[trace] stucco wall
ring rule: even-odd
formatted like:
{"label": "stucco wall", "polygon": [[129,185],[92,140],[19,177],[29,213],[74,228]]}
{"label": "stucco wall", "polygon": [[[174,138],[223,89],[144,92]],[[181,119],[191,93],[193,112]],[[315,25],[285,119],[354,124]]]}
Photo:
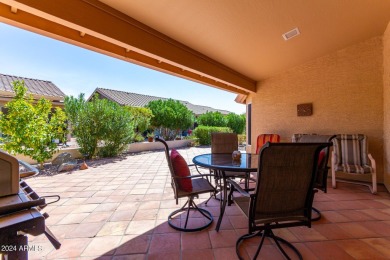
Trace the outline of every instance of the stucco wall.
{"label": "stucco wall", "polygon": [[383,77],[384,85],[384,173],[385,183],[388,190],[390,190],[390,23],[389,23],[383,37],[383,43],[384,49],[383,47],[384,71]]}
{"label": "stucco wall", "polygon": [[[250,148],[253,153],[256,149],[255,142],[257,135],[263,133],[277,133],[281,135],[282,141],[290,141],[293,133],[310,133],[325,134],[358,133],[367,134],[369,142],[369,150],[377,161],[378,169],[378,181],[383,182],[383,46],[382,37],[376,37],[330,54],[284,72],[258,83],[257,92],[247,99],[252,102],[252,139],[254,145]],[[303,103],[313,103],[313,115],[306,117],[297,117],[297,105]]]}

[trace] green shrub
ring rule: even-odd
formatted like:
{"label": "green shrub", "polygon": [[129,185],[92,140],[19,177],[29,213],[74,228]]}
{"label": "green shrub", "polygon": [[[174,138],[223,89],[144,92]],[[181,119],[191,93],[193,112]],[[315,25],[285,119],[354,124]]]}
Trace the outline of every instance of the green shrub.
{"label": "green shrub", "polygon": [[15,96],[10,102],[5,105],[9,112],[5,115],[0,113],[0,131],[5,135],[2,139],[3,143],[1,148],[12,154],[19,153],[30,157],[38,162],[43,168],[43,162],[52,157],[53,153],[57,150],[57,145],[52,141],[55,139],[63,140],[66,133],[65,113],[59,107],[51,114],[52,103],[46,99],[42,98],[35,103],[31,95],[26,95],[27,89],[22,82],[16,81],[12,83],[15,92]]}
{"label": "green shrub", "polygon": [[96,95],[90,102],[86,102],[81,94],[78,98],[70,97],[66,97],[65,102],[65,110],[69,116],[74,134],[80,147],[80,152],[88,158],[96,156],[98,152],[98,143],[103,145],[99,152],[99,156],[115,156],[122,152],[130,142],[133,136],[134,130],[133,123],[133,119],[128,109],[106,99],[99,99]]}
{"label": "green shrub", "polygon": [[229,128],[227,127],[223,127],[203,126],[199,126],[193,131],[193,135],[194,135],[198,138],[200,146],[201,145],[210,145],[211,143],[211,133],[216,132],[225,132],[230,133],[233,131]]}
{"label": "green shrub", "polygon": [[243,115],[239,115],[234,113],[230,113],[225,117],[226,121],[226,126],[232,129],[234,133],[241,134],[244,132],[246,124],[246,118],[244,114]]}
{"label": "green shrub", "polygon": [[208,126],[226,127],[227,125],[226,119],[224,115],[223,115],[219,112],[206,112],[205,114],[199,115],[198,119],[197,117],[197,122],[199,125]]}

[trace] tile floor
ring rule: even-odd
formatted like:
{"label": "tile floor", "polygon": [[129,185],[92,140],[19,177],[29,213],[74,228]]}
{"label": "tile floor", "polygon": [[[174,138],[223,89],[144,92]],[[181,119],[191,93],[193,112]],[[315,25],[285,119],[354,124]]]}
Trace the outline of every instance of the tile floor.
{"label": "tile floor", "polygon": [[[29,253],[30,259],[160,259],[204,259],[237,259],[235,251],[235,243],[238,237],[247,231],[247,222],[235,206],[227,207],[226,214],[223,220],[220,232],[215,232],[215,225],[219,212],[218,201],[211,200],[207,208],[215,217],[214,223],[208,229],[194,233],[183,233],[174,230],[167,225],[167,215],[178,207],[175,203],[170,185],[168,168],[163,151],[158,152],[130,155],[123,159],[114,160],[110,163],[94,166],[87,170],[47,177],[35,177],[26,181],[40,195],[60,194],[61,198],[59,202],[48,206],[45,210],[50,216],[46,223],[63,244],[60,250],[55,250],[44,236],[29,237],[29,244],[39,249]],[[312,228],[298,227],[279,230],[278,234],[297,246],[305,259],[390,259],[390,196],[380,184],[378,195],[371,195],[367,187],[340,183],[337,190],[330,188],[327,194],[320,192],[315,196],[314,206],[320,210],[323,216],[321,220],[313,223]],[[282,259],[281,255],[269,240],[259,255],[265,259]],[[209,152],[209,148],[187,148],[179,150],[189,162],[197,154]],[[253,257],[258,239],[254,238],[243,245],[242,253],[246,258]],[[202,203],[207,197],[203,196],[196,203]]]}

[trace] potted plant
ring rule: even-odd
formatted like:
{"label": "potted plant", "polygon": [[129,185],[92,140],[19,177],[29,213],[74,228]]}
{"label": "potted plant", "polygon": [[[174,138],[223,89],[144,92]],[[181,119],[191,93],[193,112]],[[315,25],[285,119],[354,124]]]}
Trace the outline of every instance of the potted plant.
{"label": "potted plant", "polygon": [[154,133],[149,133],[147,134],[148,142],[153,142],[154,140]]}

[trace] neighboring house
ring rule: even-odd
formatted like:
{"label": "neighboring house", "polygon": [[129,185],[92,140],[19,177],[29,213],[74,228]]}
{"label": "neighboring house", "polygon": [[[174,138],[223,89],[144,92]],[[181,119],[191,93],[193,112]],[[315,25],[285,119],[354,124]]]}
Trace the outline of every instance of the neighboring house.
{"label": "neighboring house", "polygon": [[15,95],[13,88],[12,82],[17,81],[24,81],[24,85],[28,88],[27,93],[32,94],[33,98],[37,100],[43,97],[44,98],[50,100],[54,106],[64,107],[64,103],[65,95],[56,85],[49,81],[34,79],[27,78],[2,74],[0,74],[0,107],[3,108],[5,104],[11,100]]}
{"label": "neighboring house", "polygon": [[[93,96],[93,95],[98,94],[99,98],[105,98],[112,101],[122,105],[137,107],[143,107],[147,105],[150,101],[159,100],[168,100],[168,98],[164,98],[134,93],[127,92],[115,90],[100,88],[96,88],[92,95],[88,98],[88,102]],[[226,115],[230,113],[230,111],[215,109],[207,106],[195,105],[187,101],[177,100],[183,104],[197,116],[198,116],[207,112],[219,112],[222,114]]]}

